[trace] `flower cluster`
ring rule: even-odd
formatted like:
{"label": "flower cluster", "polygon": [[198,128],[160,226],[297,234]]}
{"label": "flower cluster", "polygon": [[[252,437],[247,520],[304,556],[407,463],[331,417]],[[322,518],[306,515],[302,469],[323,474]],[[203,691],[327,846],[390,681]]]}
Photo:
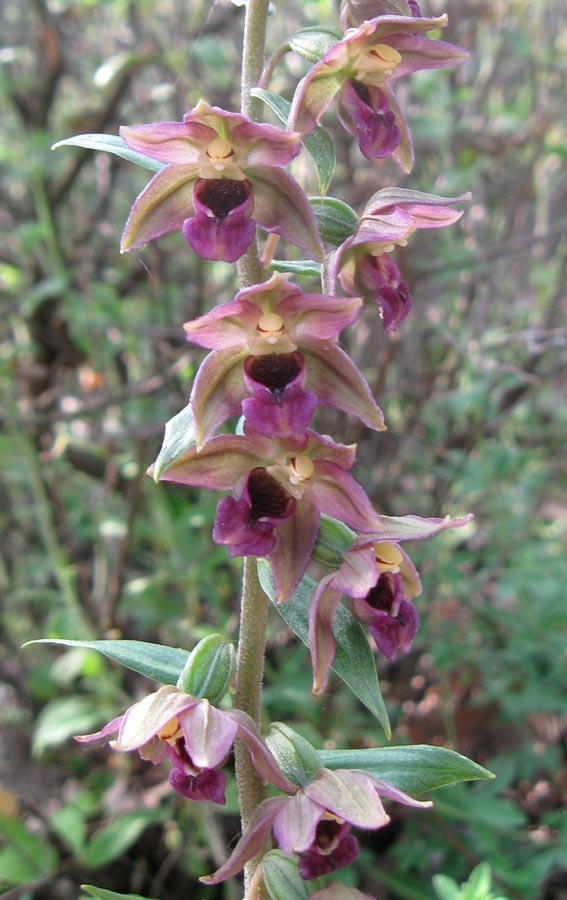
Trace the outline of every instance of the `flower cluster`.
{"label": "flower cluster", "polygon": [[[332,407],[377,431],[385,430],[384,417],[364,376],[338,343],[343,330],[354,325],[365,300],[377,303],[386,331],[397,329],[411,308],[410,292],[390,254],[417,230],[455,223],[462,213],[454,207],[468,196],[448,198],[392,187],[370,197],[352,233],[339,245],[324,248],[311,203],[285,168],[336,98],[339,119],[367,159],[393,158],[406,172],[412,168],[413,152],[410,130],[393,91],[395,79],[419,70],[455,65],[466,55],[463,50],[426,35],[446,25],[446,17],[424,18],[415,0],[342,0],[341,23],[347,32],[313,66],[297,87],[286,131],[207,104],[203,99],[178,122],[164,122],[120,129],[127,147],[162,166],[134,203],[122,239],[122,251],[133,250],[168,232],[179,230],[191,248],[205,259],[234,263],[257,244],[257,229],[284,237],[322,265],[323,293],[302,291],[288,276],[264,271],[262,282],[242,288],[234,298],[184,325],[188,340],[208,351],[195,376],[190,399],[194,437],[156,473],[162,480],[223,492],[217,509],[212,538],[233,556],[266,558],[271,566],[277,603],[291,600],[302,580],[316,577],[307,615],[316,694],[325,689],[337,645],[332,624],[343,599],[354,618],[365,625],[377,648],[390,660],[410,648],[420,621],[413,601],[421,589],[418,573],[400,542],[425,538],[469,520],[382,517],[352,473],[357,450],[315,430],[319,407]],[[137,752],[152,763],[171,761],[170,784],[184,798],[224,803],[225,765],[236,737],[247,747],[258,774],[284,794],[261,802],[227,862],[204,881],[214,885],[235,874],[260,850],[271,831],[283,852],[295,855],[302,879],[318,878],[351,863],[359,849],[351,828],[381,829],[388,821],[381,796],[412,806],[426,806],[364,771],[318,769],[299,786],[288,781],[251,718],[240,710],[224,709],[173,686],[163,686],[84,741],[104,740],[117,732],[114,749]],[[322,561],[316,550],[326,516],[348,532],[349,540],[332,558]],[[313,900],[363,896],[354,890],[333,884],[313,894]],[[239,423],[226,434],[229,419]]]}

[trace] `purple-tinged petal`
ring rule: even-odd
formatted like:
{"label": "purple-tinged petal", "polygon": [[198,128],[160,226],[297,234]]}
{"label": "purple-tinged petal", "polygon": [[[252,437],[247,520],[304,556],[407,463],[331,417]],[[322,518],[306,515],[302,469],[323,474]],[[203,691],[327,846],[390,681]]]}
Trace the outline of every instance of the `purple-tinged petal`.
{"label": "purple-tinged petal", "polygon": [[320,511],[343,522],[349,527],[358,532],[373,532],[380,527],[380,518],[372,506],[365,492],[350,475],[334,463],[319,459],[315,461],[315,474],[312,487],[313,499]]}
{"label": "purple-tinged petal", "polygon": [[[388,221],[393,214],[403,214],[402,222],[408,222],[405,216],[409,216],[409,223],[417,228],[432,227],[438,227],[455,222],[462,215],[461,211],[449,209],[453,204],[470,201],[471,197],[470,191],[455,197],[446,197],[398,187],[390,187],[381,189],[371,196],[364,208],[361,218],[361,225],[367,217],[378,217],[378,223],[384,215]],[[380,238],[370,236],[366,239],[370,241],[382,240]],[[393,239],[389,235],[384,239]]]}
{"label": "purple-tinged petal", "polygon": [[110,743],[113,748],[120,751],[128,751],[138,749],[147,743],[180,714],[196,705],[199,701],[171,685],[165,685],[155,692],[147,696],[129,708],[123,716],[119,730],[117,740]]}
{"label": "purple-tinged petal", "polygon": [[313,676],[313,683],[312,692],[316,696],[325,691],[328,685],[329,674],[334,659],[336,648],[336,640],[333,629],[334,620],[341,596],[340,592],[329,589],[329,584],[332,580],[334,572],[321,580],[314,592],[309,605],[309,643],[312,662]]}
{"label": "purple-tinged petal", "polygon": [[264,741],[258,728],[250,716],[242,710],[235,709],[226,712],[238,726],[238,737],[245,745],[250,754],[253,765],[260,777],[282,791],[292,793],[296,790],[295,786],[283,775],[274,757]]}
{"label": "purple-tinged petal", "polygon": [[275,797],[263,801],[256,809],[248,825],[229,858],[215,873],[200,878],[201,882],[207,884],[218,884],[242,870],[248,861],[258,853],[271,829],[274,819],[280,810],[289,800],[284,797]]}
{"label": "purple-tinged petal", "polygon": [[300,134],[287,132],[270,125],[244,121],[233,129],[230,134],[230,140],[236,147],[241,148],[246,155],[246,166],[285,166],[295,158],[301,149]]}
{"label": "purple-tinged petal", "polygon": [[276,602],[281,603],[292,597],[309,564],[318,533],[319,523],[319,512],[307,496],[298,502],[294,518],[278,527],[276,548],[270,554],[276,593]]}
{"label": "purple-tinged petal", "polygon": [[273,532],[274,527],[272,522],[250,519],[250,506],[244,499],[236,500],[231,497],[224,497],[217,509],[212,536],[215,543],[225,545],[231,557],[246,556],[266,556],[272,551],[276,543],[276,538]]}
{"label": "purple-tinged petal", "polygon": [[188,340],[204,348],[215,350],[223,350],[235,347],[243,349],[247,347],[249,330],[255,327],[259,316],[258,306],[238,295],[233,301],[216,306],[208,313],[184,324]]}
{"label": "purple-tinged petal", "polygon": [[304,135],[314,130],[325,112],[330,106],[334,98],[341,88],[344,78],[338,64],[335,71],[331,66],[318,64],[298,83],[293,99],[289,117],[288,127]]}
{"label": "purple-tinged petal", "polygon": [[218,136],[215,130],[205,125],[197,123],[169,122],[161,122],[137,126],[120,128],[120,134],[130,148],[151,158],[167,164],[174,164],[188,166],[195,166],[204,147]]}
{"label": "purple-tinged petal", "polygon": [[302,853],[308,850],[315,838],[317,827],[321,819],[325,814],[325,807],[311,800],[301,789],[294,796],[290,797],[274,819],[273,831],[278,844],[285,853]]}
{"label": "purple-tinged petal", "polygon": [[449,516],[442,518],[428,518],[412,515],[398,517],[380,516],[382,529],[374,537],[370,535],[364,535],[354,541],[354,546],[359,546],[373,540],[378,541],[391,541],[420,540],[428,538],[446,529],[459,528],[465,526],[474,518],[471,513],[463,517],[454,519]]}
{"label": "purple-tinged petal", "polygon": [[115,718],[105,725],[100,731],[84,735],[75,736],[75,740],[82,743],[93,742],[103,743],[111,735],[118,731],[123,718],[123,715]]}
{"label": "purple-tinged petal", "polygon": [[157,173],[137,198],[130,212],[121,240],[121,252],[138,249],[151,240],[174,230],[180,230],[185,220],[194,213],[193,196],[193,188],[198,172],[197,167],[170,165]]}
{"label": "purple-tinged petal", "polygon": [[214,707],[204,698],[186,712],[178,716],[179,721],[185,740],[186,749],[192,761],[196,767],[204,769],[213,769],[220,768],[225,762],[232,748],[237,732],[237,725],[227,713]]}
{"label": "purple-tinged petal", "polygon": [[370,778],[381,797],[395,801],[414,808],[430,808],[434,805],[432,801],[420,801],[416,800],[391,784],[376,778],[368,773],[360,772],[364,776]]}
{"label": "purple-tinged petal", "polygon": [[208,801],[224,806],[226,802],[225,797],[226,776],[223,772],[215,770],[206,770],[196,775],[188,775],[178,769],[173,769],[169,775],[169,782],[173,789],[181,796],[187,799],[199,802]]}
{"label": "purple-tinged petal", "polygon": [[255,389],[253,397],[245,399],[242,404],[242,412],[248,422],[260,433],[268,437],[277,438],[300,437],[309,426],[317,405],[317,398],[315,394],[309,391],[305,391],[295,383],[277,393],[261,387]]}
{"label": "purple-tinged petal", "polygon": [[317,404],[317,398],[313,392],[302,390],[305,379],[305,363],[302,354],[295,352],[288,354],[272,354],[247,358],[244,364],[244,378],[247,388],[252,391],[254,396],[243,401],[242,411],[246,419],[256,431],[268,437],[294,437],[301,438],[309,426]]}
{"label": "purple-tinged petal", "polygon": [[309,340],[303,343],[302,348],[307,360],[306,376],[306,388],[313,391],[321,404],[332,406],[357,417],[369,427],[379,431],[385,430],[383,414],[374,399],[367,383],[349,356],[336,345],[320,341]]}
{"label": "purple-tinged petal", "polygon": [[382,573],[375,588],[370,592],[366,600],[351,599],[351,608],[355,618],[367,625],[368,629],[380,651],[391,661],[395,660],[399,652],[408,653],[419,626],[419,614],[411,601],[402,599],[395,601],[395,607],[390,615],[386,608],[387,603],[386,596],[387,586],[397,579],[401,580],[400,576],[393,576],[389,573]]}
{"label": "purple-tinged petal", "polygon": [[251,182],[224,178],[225,179],[199,179],[195,182],[193,197],[196,215],[183,221],[182,231],[185,238],[195,252],[206,259],[234,262],[242,256],[255,238],[256,230],[254,221],[251,217],[254,203]]}
{"label": "purple-tinged petal", "polygon": [[[160,480],[170,481],[180,484],[202,487],[220,491],[227,491],[235,488],[256,466],[261,466],[264,461],[259,441],[244,436],[220,435],[213,438],[199,450],[192,447],[175,460],[164,473],[160,475]],[[152,474],[152,466],[147,473]]]}
{"label": "purple-tinged petal", "polygon": [[340,568],[332,574],[332,580],[331,587],[335,590],[350,597],[357,597],[364,598],[374,585],[379,574],[375,546],[371,543],[352,548],[344,555]]}
{"label": "purple-tinged petal", "polygon": [[309,852],[301,857],[298,862],[298,870],[301,877],[306,880],[318,878],[350,865],[357,857],[359,853],[359,843],[353,835],[347,834],[330,853]]}
{"label": "purple-tinged petal", "polygon": [[242,375],[242,364],[246,354],[237,346],[221,350],[214,351],[203,360],[196,374],[191,393],[190,400],[195,419],[197,448],[201,447],[227,419],[240,413],[242,402],[247,395],[246,387]]}
{"label": "purple-tinged petal", "polygon": [[[396,67],[391,77],[394,79],[421,70],[455,66],[469,57],[468,52],[462,48],[447,42],[407,33],[403,35],[395,35],[389,38],[388,45],[399,51],[402,57],[401,61]],[[425,18],[420,21],[427,21]]]}
{"label": "purple-tinged petal", "polygon": [[335,341],[343,329],[355,321],[362,307],[362,299],[355,297],[346,299],[317,294],[305,294],[295,288],[276,306],[275,311],[285,318],[291,317],[292,323],[289,329],[292,336],[298,345],[311,340],[324,341]]}
{"label": "purple-tinged petal", "polygon": [[254,217],[258,225],[269,232],[275,232],[303,250],[313,259],[320,261],[323,257],[323,249],[314,212],[305,194],[294,179],[282,169],[256,166],[246,168],[246,174],[254,186]]}
{"label": "purple-tinged petal", "polygon": [[235,211],[220,219],[199,214],[183,223],[182,233],[187,242],[198,255],[207,260],[222,261],[229,263],[236,262],[246,251],[254,240],[256,233],[256,227],[254,221],[244,216],[242,212]]}
{"label": "purple-tinged petal", "polygon": [[312,800],[352,825],[373,830],[382,827],[388,823],[390,817],[386,813],[371,778],[362,772],[345,769],[330,770],[323,768],[317,774],[313,780],[303,788],[304,793]]}
{"label": "purple-tinged petal", "polygon": [[360,150],[367,159],[382,159],[391,156],[401,140],[401,131],[389,106],[387,97],[380,88],[351,79],[344,84],[339,94],[337,111],[341,123],[348,133],[358,139]]}
{"label": "purple-tinged petal", "polygon": [[352,467],[356,460],[356,444],[347,445],[338,443],[328,436],[317,434],[313,431],[309,431],[303,452],[314,460],[321,459],[335,464],[343,469],[348,469]]}

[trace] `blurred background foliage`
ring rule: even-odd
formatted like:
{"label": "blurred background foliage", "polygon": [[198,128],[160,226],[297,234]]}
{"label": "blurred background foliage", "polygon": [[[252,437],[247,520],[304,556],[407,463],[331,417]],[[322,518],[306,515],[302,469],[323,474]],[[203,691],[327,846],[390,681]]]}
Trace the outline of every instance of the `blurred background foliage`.
{"label": "blurred background foliage", "polygon": [[[195,880],[220,862],[239,828],[234,784],[225,810],[213,810],[172,798],[162,769],[110,751],[76,749],[70,737],[94,729],[152,686],[84,650],[19,649],[33,637],[127,637],[190,647],[213,629],[237,638],[239,564],[210,542],[216,497],[146,481],[142,474],[158,451],[165,421],[185,405],[200,353],[183,341],[182,323],[235,294],[233,267],[199,261],[176,232],[130,256],[117,253],[121,226],[148,173],[114,158],[69,147],[50,153],[50,144],[77,132],[116,132],[119,125],[180,118],[203,94],[209,102],[237,109],[242,10],[226,0],[6,0],[1,9],[0,73],[3,110],[0,271],[1,506],[0,817],[0,889],[7,900],[78,900],[83,882],[169,900],[191,897],[238,899],[239,888],[229,883],[211,893]],[[358,886],[382,900],[428,900],[472,876],[478,896],[479,870],[495,892],[512,900],[565,900],[567,885],[565,802],[567,787],[564,681],[566,584],[561,542],[566,516],[564,475],[567,245],[565,83],[567,75],[567,33],[563,0],[450,0],[448,39],[467,46],[472,59],[456,71],[421,73],[399,83],[399,98],[408,111],[417,149],[415,171],[407,179],[389,163],[369,164],[329,119],[339,161],[331,192],[360,209],[373,190],[395,183],[450,196],[471,189],[474,197],[459,225],[439,232],[418,232],[397,258],[414,295],[415,309],[398,336],[386,337],[370,307],[344,340],[374,388],[390,430],[372,435],[326,411],[317,428],[360,443],[357,473],[384,514],[476,514],[472,525],[409,549],[423,575],[422,626],[410,657],[378,665],[397,743],[433,742],[462,751],[498,773],[495,782],[438,791],[432,814],[395,812],[388,828],[362,836]],[[291,721],[319,746],[373,747],[383,739],[375,722],[339,683],[313,701],[307,657],[274,613],[270,625],[265,697],[269,718]],[[276,3],[269,36],[271,50],[299,26],[336,20],[331,0]],[[277,66],[272,87],[288,96],[305,65],[290,55]],[[311,193],[318,193],[312,163],[302,153],[293,171]],[[424,14],[443,12],[438,0],[422,0]]]}

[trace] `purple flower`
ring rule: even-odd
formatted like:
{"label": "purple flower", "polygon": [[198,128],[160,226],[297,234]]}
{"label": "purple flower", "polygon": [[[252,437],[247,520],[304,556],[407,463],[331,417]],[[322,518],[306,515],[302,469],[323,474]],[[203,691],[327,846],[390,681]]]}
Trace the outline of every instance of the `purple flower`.
{"label": "purple flower", "polygon": [[170,685],[166,685],[130,707],[123,715],[113,720],[97,733],[76,737],[79,742],[102,741],[118,731],[117,739],[109,743],[112,748],[124,752],[137,750],[142,758],[157,764],[168,758],[173,766],[169,776],[170,784],[177,793],[186,798],[198,801],[207,800],[224,805],[226,775],[219,770],[226,762],[237,737],[245,744],[251,755],[252,761],[260,776],[285,791],[290,791],[290,783],[284,778],[252,719],[241,710],[223,710],[215,708],[205,699],[198,700]]}
{"label": "purple flower", "polygon": [[384,429],[383,416],[373,398],[369,387],[357,368],[336,343],[341,330],[354,321],[361,307],[360,298],[343,299],[317,294],[306,294],[281,275],[276,274],[269,281],[240,291],[232,302],[221,305],[184,326],[189,340],[212,351],[201,364],[195,379],[191,397],[198,446],[207,440],[226,419],[243,412],[256,430],[269,437],[301,437],[308,426],[317,403],[333,406],[355,415],[371,428]]}
{"label": "purple flower", "polygon": [[355,460],[355,447],[338,444],[309,430],[299,439],[269,439],[247,427],[245,435],[218,435],[200,447],[187,450],[160,477],[167,481],[232,492],[233,496],[222,501],[218,507],[213,536],[218,543],[226,544],[231,555],[267,556],[271,561],[278,601],[283,602],[291,596],[309,564],[319,528],[320,512],[338,519],[359,533],[374,533],[381,528],[380,520],[364,491],[347,472]]}
{"label": "purple flower", "polygon": [[[415,71],[456,65],[468,55],[465,50],[448,43],[423,37],[425,32],[446,26],[448,17],[426,18],[413,15],[417,11],[414,4],[410,15],[385,15],[361,22],[359,27],[350,31],[316,63],[299,84],[294,97],[290,114],[290,127],[304,133],[312,131],[337,94],[340,121],[350,134],[358,137],[361,151],[367,158],[383,158],[391,155],[407,173],[411,170],[413,162],[413,146],[407,122],[397,102],[390,84],[392,80]],[[370,3],[364,2],[360,4],[365,12]]]}
{"label": "purple flower", "polygon": [[454,223],[462,216],[462,211],[449,208],[455,204],[464,202],[471,198],[469,193],[450,198],[399,188],[387,188],[375,193],[367,203],[360,218],[357,230],[335,251],[328,255],[325,264],[328,282],[335,286],[337,279],[346,295],[360,296],[378,303],[384,326],[387,331],[395,330],[408,315],[412,302],[408,285],[404,282],[397,266],[389,254],[398,245],[403,247],[416,229],[445,227]]}
{"label": "purple flower", "polygon": [[361,535],[343,556],[341,566],[321,579],[312,595],[309,612],[309,630],[314,679],[313,692],[317,695],[326,689],[336,646],[333,624],[341,596],[351,597],[351,611],[357,619],[367,626],[379,649],[389,660],[394,660],[399,652],[408,652],[419,624],[419,617],[412,600],[421,593],[421,582],[415,566],[400,545],[400,541],[422,539],[432,536],[445,529],[462,527],[472,519],[470,515],[459,519],[443,518],[423,518],[416,516],[394,517],[380,516],[382,530],[373,536]]}
{"label": "purple flower", "polygon": [[259,850],[271,830],[283,852],[299,854],[299,874],[307,880],[335,871],[351,863],[358,854],[358,842],[350,832],[352,827],[375,830],[385,826],[390,818],[385,811],[380,796],[415,807],[430,808],[432,803],[417,801],[390,785],[362,771],[342,769],[332,771],[321,767],[311,782],[289,797],[277,797],[263,801],[254,813],[250,822],[228,860],[217,872],[200,880],[206,884],[217,884],[238,873]]}
{"label": "purple flower", "polygon": [[300,148],[300,136],[271,126],[253,123],[244,116],[212,107],[202,100],[178,122],[164,122],[132,127],[122,127],[119,132],[130,148],[164,164],[134,203],[123,234],[121,248],[122,252],[139,248],[149,241],[173,230],[180,230],[192,248],[203,258],[233,262],[243,255],[254,239],[257,225],[269,232],[275,232],[300,247],[313,258],[321,259],[320,239],[310,204],[298,184],[281,168],[296,156]]}

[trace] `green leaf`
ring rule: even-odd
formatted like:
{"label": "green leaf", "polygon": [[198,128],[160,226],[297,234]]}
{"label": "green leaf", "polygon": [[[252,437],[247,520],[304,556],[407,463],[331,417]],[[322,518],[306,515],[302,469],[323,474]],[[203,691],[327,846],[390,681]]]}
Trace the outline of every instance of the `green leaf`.
{"label": "green leaf", "polygon": [[90,149],[101,152],[107,152],[120,157],[147,169],[156,172],[163,168],[164,164],[129,148],[125,141],[119,135],[93,134],[80,134],[53,144],[53,150],[63,146],[75,146],[85,149]]}
{"label": "green leaf", "polygon": [[65,646],[77,646],[98,651],[114,661],[124,666],[163,684],[176,684],[179,677],[189,656],[189,652],[182,649],[131,640],[105,640],[81,641],[58,639],[41,639],[25,643],[24,647],[36,644],[51,644]]}
{"label": "green leaf", "polygon": [[[358,698],[373,714],[378,720],[389,739],[391,732],[388,717],[378,682],[374,657],[364,630],[345,607],[339,604],[334,625],[334,632],[337,643],[333,669]],[[267,560],[258,560],[258,573],[262,587],[286,623],[305,645],[309,648],[309,629],[308,616],[309,604],[316,582],[309,576],[304,576],[293,598],[281,604],[276,604],[273,579],[270,565]]]}
{"label": "green leaf", "polygon": [[32,834],[24,824],[4,814],[0,814],[0,835],[10,842],[0,850],[0,884],[20,885],[28,883],[55,871],[59,860],[56,850],[36,835]]}
{"label": "green leaf", "polygon": [[33,754],[39,756],[48,748],[59,746],[75,735],[87,733],[91,731],[103,721],[114,716],[115,710],[101,704],[92,698],[71,696],[54,698],[44,707],[37,720],[33,741]]}
{"label": "green leaf", "polygon": [[299,260],[295,261],[285,260],[272,260],[270,267],[273,271],[277,271],[285,273],[290,273],[295,275],[320,278],[321,274],[321,264],[310,260]]}
{"label": "green leaf", "polygon": [[75,855],[80,856],[84,846],[86,835],[86,819],[83,811],[75,806],[69,804],[56,811],[49,819],[50,826],[58,836],[72,851]]}
{"label": "green leaf", "polygon": [[[324,128],[318,126],[315,130],[302,138],[302,143],[313,159],[317,168],[319,183],[319,189],[322,195],[325,195],[334,172],[336,161],[334,146],[330,136]],[[254,88],[251,92],[253,96],[263,101],[276,115],[285,126],[288,122],[291,103],[276,93],[259,88]]]}
{"label": "green leaf", "polygon": [[312,63],[316,63],[336,44],[342,39],[342,32],[335,28],[318,25],[302,29],[295,33],[289,40],[289,45],[292,50],[307,60]]}
{"label": "green leaf", "polygon": [[407,746],[378,748],[359,750],[319,750],[318,755],[322,766],[332,769],[344,768],[364,770],[376,777],[389,783],[409,794],[418,794],[463,781],[491,779],[495,776],[485,768],[454,751],[445,748],[426,745],[411,745]]}
{"label": "green leaf", "polygon": [[143,810],[123,814],[116,817],[107,825],[98,830],[93,836],[84,850],[83,857],[85,865],[89,868],[95,868],[103,866],[120,857],[139,837],[148,826],[164,818],[165,812],[158,810]]}
{"label": "green leaf", "polygon": [[434,876],[432,880],[434,888],[440,900],[458,900],[462,897],[460,889],[457,883],[452,879],[442,874]]}
{"label": "green leaf", "polygon": [[191,405],[189,404],[166,423],[163,443],[153,468],[153,479],[158,482],[162,473],[168,469],[184,452],[194,446],[196,441],[195,432],[195,422]]}
{"label": "green leaf", "polygon": [[291,857],[278,850],[272,850],[262,859],[262,870],[265,884],[271,900],[307,900],[312,891],[311,883],[303,880],[299,874],[296,857]]}
{"label": "green leaf", "polygon": [[313,197],[309,199],[317,219],[323,242],[338,247],[357,230],[359,220],[355,211],[347,204],[337,198],[327,197]]}
{"label": "green leaf", "polygon": [[144,897],[138,894],[124,894],[101,888],[90,885],[82,884],[81,889],[91,896],[100,900],[152,900],[152,898]]}

